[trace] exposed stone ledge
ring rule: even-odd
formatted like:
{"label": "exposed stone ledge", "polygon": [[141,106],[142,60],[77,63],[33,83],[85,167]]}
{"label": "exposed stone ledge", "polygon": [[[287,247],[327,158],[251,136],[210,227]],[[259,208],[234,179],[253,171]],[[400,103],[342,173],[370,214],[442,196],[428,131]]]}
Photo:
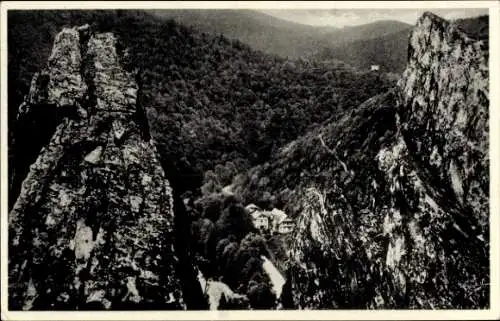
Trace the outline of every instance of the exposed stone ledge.
{"label": "exposed stone ledge", "polygon": [[409,38],[408,64],[398,85],[401,93],[400,110],[401,120],[406,141],[417,161],[430,170],[429,175],[436,176],[445,183],[436,187],[445,199],[454,196],[455,202],[472,212],[481,225],[487,225],[489,214],[489,131],[488,127],[489,103],[489,85],[487,53],[483,42],[471,39],[454,24],[446,21],[431,13],[425,13],[418,21]]}
{"label": "exposed stone ledge", "polygon": [[123,70],[119,63],[114,35],[110,33],[95,34],[86,26],[75,28],[67,28],[57,35],[47,68],[33,78],[32,87],[20,111],[20,117],[42,105],[76,110],[76,117],[63,117],[49,143],[42,150],[23,183],[21,192],[9,215],[9,303],[11,309],[115,309],[135,307],[139,309],[185,309],[176,270],[176,259],[172,241],[173,219],[172,193],[159,162],[156,149],[152,140],[145,140],[141,132],[144,124],[138,124],[136,99],[138,88],[133,75]]}

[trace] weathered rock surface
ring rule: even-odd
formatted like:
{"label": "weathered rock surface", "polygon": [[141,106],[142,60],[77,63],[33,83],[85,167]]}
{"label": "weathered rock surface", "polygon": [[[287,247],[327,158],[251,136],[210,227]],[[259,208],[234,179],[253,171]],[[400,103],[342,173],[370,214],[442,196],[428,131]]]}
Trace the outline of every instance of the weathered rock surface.
{"label": "weathered rock surface", "polygon": [[203,292],[203,295],[208,298],[209,308],[211,310],[218,310],[222,302],[228,303],[232,303],[232,301],[239,303],[245,303],[245,301],[248,306],[248,299],[246,295],[242,295],[233,291],[228,285],[222,282],[210,279],[207,281],[204,277],[202,273],[198,269],[198,275],[197,277]]}
{"label": "weathered rock surface", "polygon": [[488,51],[483,41],[476,41],[468,37],[454,25],[428,12],[420,18],[410,37],[408,65],[399,84],[401,94],[400,113],[405,140],[416,160],[427,172],[439,182],[446,182],[438,192],[452,202],[456,202],[483,224],[488,224],[489,204],[488,198],[489,188],[489,161],[488,110],[489,104]]}
{"label": "weathered rock surface", "polygon": [[9,303],[11,309],[149,309],[175,309],[184,308],[179,282],[175,272],[176,260],[172,238],[173,222],[172,193],[157,156],[156,148],[139,116],[140,110],[136,103],[138,87],[133,74],[122,69],[115,45],[117,40],[111,33],[93,34],[87,26],[77,28],[67,28],[57,35],[47,68],[34,77],[28,97],[20,110],[20,118],[41,106],[50,106],[67,111],[48,144],[42,150],[23,183],[20,194],[9,215]]}
{"label": "weathered rock surface", "polygon": [[286,212],[296,217],[297,227],[289,244],[288,283],[286,296],[291,298],[285,307],[308,309],[344,308],[486,308],[489,304],[489,236],[488,87],[487,53],[483,51],[481,43],[470,39],[453,25],[427,12],[419,20],[410,37],[408,66],[397,88],[385,94],[374,97],[332,123],[317,130],[283,148],[273,161],[253,169],[233,182],[233,191],[244,198],[246,203],[257,202],[260,194],[273,193]]}
{"label": "weathered rock surface", "polygon": [[[354,188],[358,194],[350,196],[346,188],[337,186],[338,182],[328,184],[326,195],[321,199],[319,192],[314,200],[311,190],[306,191],[299,228],[308,227],[309,231],[301,231],[291,251],[292,258],[309,266],[307,259],[300,259],[301,255],[311,255],[310,246],[302,245],[302,235],[310,235],[305,240],[317,245],[324,261],[310,257],[314,277],[301,280],[299,271],[295,285],[300,287],[296,293],[307,293],[302,286],[315,284],[317,289],[312,296],[303,295],[309,307],[364,307],[455,308],[484,307],[488,305],[489,280],[488,259],[489,174],[488,169],[488,77],[487,60],[479,42],[474,42],[453,25],[428,12],[420,18],[410,36],[408,65],[399,84],[395,136],[380,147],[376,157],[378,172],[371,163],[358,159],[358,166],[374,169],[362,179],[369,188],[360,188],[361,180]],[[340,290],[326,286],[333,279],[339,280]],[[334,265],[340,266],[334,277],[329,270]],[[371,199],[371,204],[361,201]],[[355,174],[353,181],[361,177]]]}

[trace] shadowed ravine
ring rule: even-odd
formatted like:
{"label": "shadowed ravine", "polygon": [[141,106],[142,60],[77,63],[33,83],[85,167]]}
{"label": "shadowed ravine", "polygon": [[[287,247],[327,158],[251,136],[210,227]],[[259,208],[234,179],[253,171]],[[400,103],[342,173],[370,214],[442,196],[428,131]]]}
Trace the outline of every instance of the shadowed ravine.
{"label": "shadowed ravine", "polygon": [[[12,168],[9,195],[9,308],[13,310],[154,310],[281,309],[436,309],[489,307],[489,96],[488,43],[468,36],[455,24],[428,12],[421,16],[409,34],[407,64],[397,84],[378,74],[343,68],[322,71],[319,66],[270,58],[219,36],[211,38],[204,34],[194,36],[171,21],[150,23],[157,36],[165,34],[180,43],[165,55],[160,37],[154,38],[158,45],[152,47],[159,68],[147,69],[148,50],[142,53],[126,33],[98,31],[88,25],[64,28],[56,35],[47,65],[33,76],[29,90],[17,113],[14,152],[19,162]],[[276,65],[274,74],[299,80],[280,87],[248,67],[257,65]],[[208,89],[207,79],[196,80],[199,66],[206,68],[217,85]],[[221,61],[239,56],[234,80]],[[314,81],[329,89],[318,94]],[[314,104],[313,117],[307,116],[309,104]],[[235,91],[235,85],[254,91]],[[357,88],[364,79],[368,88]],[[187,66],[189,57],[199,59]]]}

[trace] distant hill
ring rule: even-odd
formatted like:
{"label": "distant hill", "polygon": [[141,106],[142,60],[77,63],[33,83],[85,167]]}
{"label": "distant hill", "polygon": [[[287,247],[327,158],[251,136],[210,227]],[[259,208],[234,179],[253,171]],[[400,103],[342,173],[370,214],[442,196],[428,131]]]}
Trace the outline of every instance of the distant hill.
{"label": "distant hill", "polygon": [[200,31],[212,34],[221,34],[229,38],[239,40],[249,45],[253,48],[267,53],[276,54],[284,57],[297,58],[308,52],[313,48],[326,44],[323,35],[335,30],[335,28],[318,28],[310,26],[279,19],[272,16],[251,10],[156,10],[148,12],[158,17],[172,19],[182,24],[193,27]]}
{"label": "distant hill", "polygon": [[382,71],[399,73],[403,71],[406,63],[407,53],[407,45],[410,28],[406,28],[398,32],[371,39],[364,39],[355,41],[348,43],[343,43],[325,47],[320,50],[313,56],[315,60],[339,59],[349,64],[361,69],[368,69],[372,65],[379,65]]}
{"label": "distant hill", "polygon": [[203,32],[220,34],[233,39],[237,39],[249,45],[253,48],[265,52],[291,58],[307,57],[320,48],[347,43],[364,39],[374,39],[408,29],[410,25],[396,21],[380,21],[364,25],[340,28],[311,26],[280,19],[255,10],[156,10],[149,12],[157,17],[172,19],[185,25],[189,25]]}
{"label": "distant hill", "polygon": [[455,21],[464,32],[470,37],[475,39],[484,41],[488,46],[489,42],[489,15],[484,15],[478,17],[462,19],[458,19]]}
{"label": "distant hill", "polygon": [[331,33],[332,39],[330,38],[331,44],[335,45],[363,40],[375,39],[397,33],[403,31],[409,31],[412,26],[403,22],[392,20],[382,20],[362,25],[345,27],[337,30]]}
{"label": "distant hill", "polygon": [[[342,30],[336,31],[334,35],[338,34],[344,37],[343,41],[327,45],[317,51],[312,57],[317,60],[337,59],[361,69],[366,69],[373,65],[379,65],[382,71],[401,73],[406,65],[408,37],[411,29],[411,26],[397,22],[383,21],[352,28],[342,33]],[[470,37],[488,43],[489,20],[487,15],[473,18],[460,19],[453,21]],[[372,31],[371,35],[380,35],[371,38],[367,35]],[[392,33],[391,30],[398,30]],[[348,41],[349,38],[354,41]]]}
{"label": "distant hill", "polygon": [[[179,183],[185,185],[178,190],[199,188],[205,171],[218,166],[236,166],[239,170],[246,164],[251,165],[265,161],[270,153],[315,125],[319,124],[341,110],[352,108],[364,100],[389,88],[393,82],[384,75],[358,71],[340,62],[325,62],[291,61],[256,51],[241,42],[224,37],[205,34],[168,20],[159,19],[144,12],[116,11],[51,11],[13,12],[9,13],[9,125],[21,133],[16,138],[21,147],[33,144],[33,136],[26,134],[35,129],[16,125],[16,111],[28,89],[33,72],[42,68],[52,47],[54,34],[63,26],[89,23],[97,31],[113,31],[119,38],[123,48],[128,48],[129,67],[139,69],[140,101],[147,111],[160,154],[166,163],[167,174],[179,173]],[[29,155],[19,150],[19,162],[11,161],[26,171],[37,152]],[[19,180],[24,176],[21,169]]]}

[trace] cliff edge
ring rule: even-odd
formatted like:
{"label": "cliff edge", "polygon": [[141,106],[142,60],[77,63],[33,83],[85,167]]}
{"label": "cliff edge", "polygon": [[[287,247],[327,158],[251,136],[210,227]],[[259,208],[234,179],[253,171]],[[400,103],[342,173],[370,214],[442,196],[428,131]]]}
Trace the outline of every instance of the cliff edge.
{"label": "cliff edge", "polygon": [[409,36],[408,64],[394,92],[368,100],[345,119],[320,130],[321,143],[328,151],[308,154],[334,168],[330,182],[312,178],[313,184],[303,185],[297,191],[301,200],[296,235],[290,246],[291,287],[295,306],[303,308],[476,308],[489,306],[489,225],[488,90],[488,54],[483,42],[471,39],[455,25],[431,13],[424,13]]}
{"label": "cliff edge", "polygon": [[431,13],[425,13],[418,21],[409,38],[408,64],[398,85],[401,93],[399,113],[403,127],[402,132],[415,160],[435,181],[435,188],[440,197],[457,205],[484,226],[488,224],[489,210],[489,130],[488,117],[489,99],[488,54],[487,45],[482,41],[476,41],[468,37],[455,25]]}
{"label": "cliff edge", "polygon": [[234,194],[241,196],[246,204],[259,202],[260,195],[271,194],[289,215],[295,218],[296,228],[287,241],[288,260],[281,263],[287,267],[287,287],[283,297],[285,308],[316,309],[376,308],[383,309],[401,308],[422,309],[461,308],[487,308],[489,304],[489,241],[488,74],[488,52],[485,43],[470,38],[455,25],[431,13],[425,13],[418,20],[409,37],[407,66],[398,85],[389,92],[371,98],[333,122],[314,130],[283,148],[270,162],[253,168],[233,181]]}
{"label": "cliff edge", "polygon": [[56,36],[53,49],[46,68],[34,76],[29,93],[19,111],[19,117],[24,117],[38,109],[56,111],[61,116],[49,143],[44,146],[23,182],[20,194],[9,215],[9,309],[35,310],[40,309],[184,309],[180,286],[175,270],[176,260],[172,241],[174,215],[171,189],[159,162],[156,149],[137,103],[138,86],[133,75],[122,68],[116,45],[118,41],[112,33],[93,33],[87,25],[76,28],[66,28]]}

